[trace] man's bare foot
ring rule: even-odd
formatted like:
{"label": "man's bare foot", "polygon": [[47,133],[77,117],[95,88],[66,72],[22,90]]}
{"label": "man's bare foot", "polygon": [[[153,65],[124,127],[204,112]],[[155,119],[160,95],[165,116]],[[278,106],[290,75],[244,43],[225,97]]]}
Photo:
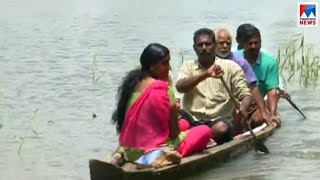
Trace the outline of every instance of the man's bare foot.
{"label": "man's bare foot", "polygon": [[210,148],[215,146],[218,144],[212,139],[211,138],[206,147],[206,148]]}
{"label": "man's bare foot", "polygon": [[233,137],[234,140],[240,139],[244,139],[245,137],[241,134],[239,134]]}

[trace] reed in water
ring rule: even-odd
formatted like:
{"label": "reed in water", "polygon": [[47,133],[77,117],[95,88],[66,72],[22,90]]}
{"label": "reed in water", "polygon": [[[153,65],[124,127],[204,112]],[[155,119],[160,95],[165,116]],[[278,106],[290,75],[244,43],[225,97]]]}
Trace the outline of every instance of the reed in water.
{"label": "reed in water", "polygon": [[286,82],[290,82],[294,77],[298,78],[300,85],[307,87],[311,85],[316,86],[319,77],[320,65],[320,57],[315,50],[316,49],[314,44],[306,43],[305,44],[305,40],[304,35],[300,34],[296,36],[295,35],[294,39],[287,44],[279,48],[277,55],[277,59],[279,66],[279,71],[282,76]]}
{"label": "reed in water", "polygon": [[37,107],[35,110],[34,109],[30,118],[25,132],[23,136],[19,136],[20,140],[20,142],[18,150],[18,154],[20,155],[21,153],[22,147],[25,142],[26,137],[27,133],[27,132],[31,131],[29,130],[31,129],[33,133],[37,136],[38,136],[38,130],[37,132],[33,126],[33,122],[35,119],[37,115],[38,109]]}

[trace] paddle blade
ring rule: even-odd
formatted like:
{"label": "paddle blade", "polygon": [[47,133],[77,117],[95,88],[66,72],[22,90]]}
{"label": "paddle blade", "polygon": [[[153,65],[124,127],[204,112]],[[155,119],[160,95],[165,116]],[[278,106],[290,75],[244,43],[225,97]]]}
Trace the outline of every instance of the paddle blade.
{"label": "paddle blade", "polygon": [[308,119],[306,117],[302,112],[296,105],[292,100],[288,99],[287,100],[291,105],[294,109],[295,109],[302,115],[304,119]]}
{"label": "paddle blade", "polygon": [[248,128],[251,135],[252,136],[255,148],[255,150],[261,152],[265,154],[269,154],[270,152],[261,139],[258,139],[254,133],[253,132],[248,121],[246,122],[247,128]]}
{"label": "paddle blade", "polygon": [[258,140],[255,142],[255,150],[261,152],[265,154],[269,154],[270,152],[263,142],[264,141]]}

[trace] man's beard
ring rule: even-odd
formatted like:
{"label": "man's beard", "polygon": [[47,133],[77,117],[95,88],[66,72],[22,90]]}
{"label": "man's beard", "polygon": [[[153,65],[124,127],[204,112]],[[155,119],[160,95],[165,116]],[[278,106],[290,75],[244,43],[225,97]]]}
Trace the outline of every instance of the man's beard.
{"label": "man's beard", "polygon": [[215,54],[213,53],[200,53],[202,54],[198,54],[198,60],[201,65],[205,67],[209,65],[213,65],[211,64],[214,63],[215,58]]}
{"label": "man's beard", "polygon": [[249,56],[257,58],[255,57],[259,56],[259,52],[261,52],[257,49],[249,49],[248,52]]}
{"label": "man's beard", "polygon": [[221,58],[224,59],[225,59],[229,56],[231,52],[225,53],[220,52],[216,52],[216,55]]}

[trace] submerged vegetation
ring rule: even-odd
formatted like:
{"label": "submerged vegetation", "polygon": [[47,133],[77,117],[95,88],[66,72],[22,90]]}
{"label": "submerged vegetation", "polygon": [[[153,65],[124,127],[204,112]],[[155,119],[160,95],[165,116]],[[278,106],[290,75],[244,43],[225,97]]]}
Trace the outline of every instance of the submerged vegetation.
{"label": "submerged vegetation", "polygon": [[98,74],[98,70],[97,59],[97,54],[94,54],[92,60],[91,68],[92,74],[93,82],[97,82],[100,78],[104,76],[104,74]]}
{"label": "submerged vegetation", "polygon": [[35,110],[33,110],[32,114],[29,120],[28,125],[25,132],[23,136],[19,136],[20,140],[20,142],[18,150],[18,154],[20,155],[22,148],[23,145],[26,138],[27,132],[31,131],[29,130],[31,129],[33,133],[37,136],[38,136],[38,133],[33,126],[33,122],[37,115],[38,109],[37,107]]}
{"label": "submerged vegetation", "polygon": [[179,57],[180,55],[181,59],[180,65],[184,63],[184,53],[186,53],[182,50],[180,50]]}
{"label": "submerged vegetation", "polygon": [[311,85],[314,87],[317,85],[317,81],[319,77],[320,65],[320,57],[315,50],[315,45],[309,43],[305,43],[305,39],[303,35],[300,34],[296,36],[295,35],[294,39],[287,44],[283,46],[278,49],[277,57],[277,61],[279,66],[279,71],[285,82],[290,82],[294,77],[298,78],[300,85],[307,87]]}
{"label": "submerged vegetation", "polygon": [[[0,90],[0,101],[3,95],[3,90]],[[0,130],[3,126],[3,125],[0,121]]]}

